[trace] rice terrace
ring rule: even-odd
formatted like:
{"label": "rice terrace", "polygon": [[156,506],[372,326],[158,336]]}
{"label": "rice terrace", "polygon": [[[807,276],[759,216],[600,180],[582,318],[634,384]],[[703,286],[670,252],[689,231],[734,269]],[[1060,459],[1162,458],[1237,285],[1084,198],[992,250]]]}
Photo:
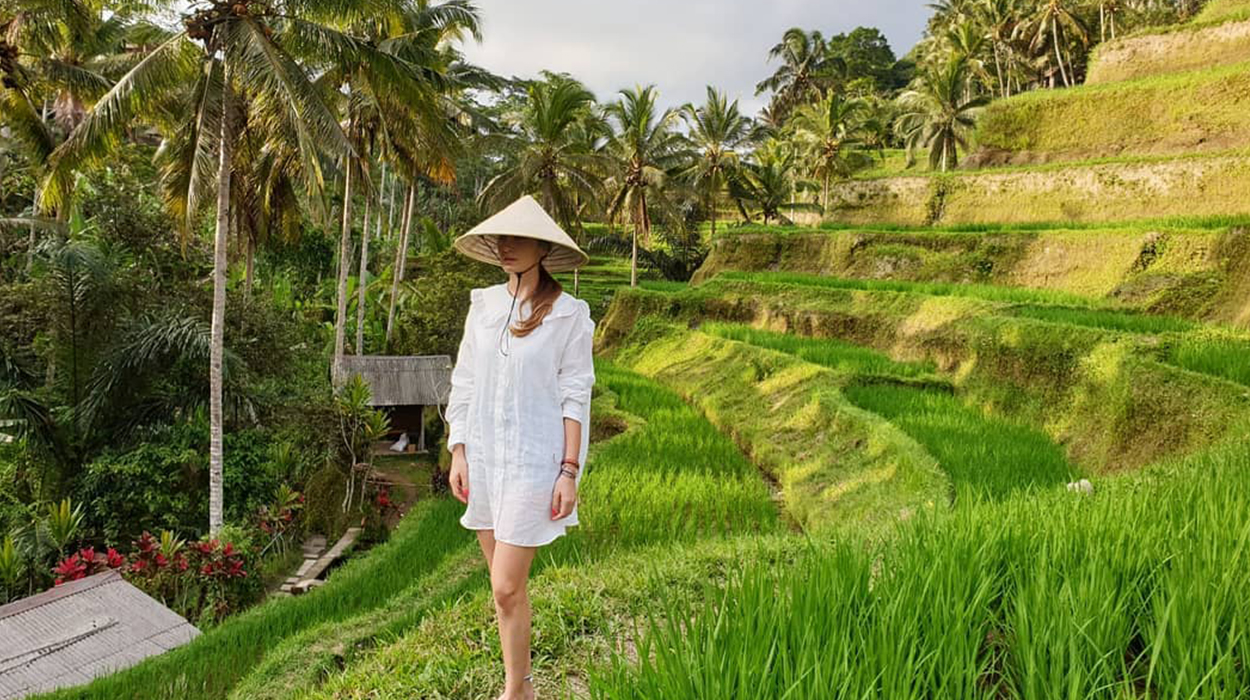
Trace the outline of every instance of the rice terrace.
{"label": "rice terrace", "polygon": [[[119,700],[630,699],[777,700],[1250,700],[1250,0],[986,0],[678,3],[464,0],[0,0],[0,697]],[[504,528],[524,469],[549,456],[553,493],[576,493],[578,522],[541,547]],[[560,391],[564,443],[517,435],[515,418]],[[541,390],[522,391],[541,355],[562,367]],[[593,389],[570,377],[578,349],[593,353]],[[467,398],[493,377],[500,372],[493,415]],[[466,502],[475,503],[499,529],[472,526]],[[572,327],[565,350],[544,339]],[[559,527],[557,498],[543,527]]]}

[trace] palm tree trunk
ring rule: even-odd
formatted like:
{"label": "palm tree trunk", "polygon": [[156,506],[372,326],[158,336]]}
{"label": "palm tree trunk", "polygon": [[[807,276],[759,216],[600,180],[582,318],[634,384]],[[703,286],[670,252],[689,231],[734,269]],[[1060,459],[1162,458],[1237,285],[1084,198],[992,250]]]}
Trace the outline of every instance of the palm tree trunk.
{"label": "palm tree trunk", "polygon": [[1105,3],[1101,2],[1099,4],[1100,34],[1100,42],[1106,42],[1106,14]]}
{"label": "palm tree trunk", "polygon": [[1065,87],[1069,87],[1070,85],[1064,65],[1061,52],[1061,36],[1059,32],[1059,26],[1056,18],[1052,16],[1052,37],[1055,47],[1056,55],[1061,76]]}
{"label": "palm tree trunk", "polygon": [[1007,97],[1007,89],[1004,82],[1001,62],[999,52],[1000,54],[1000,48],[998,43],[996,40],[993,45],[993,49],[997,79],[1002,97]]}
{"label": "palm tree trunk", "polygon": [[337,299],[335,330],[335,346],[332,370],[332,378],[338,380],[345,344],[347,301],[347,290],[351,260],[352,188],[352,176],[353,164],[350,156],[344,156],[344,190],[342,226],[339,257]]}
{"label": "palm tree trunk", "polygon": [[383,227],[382,226],[384,210],[384,202],[386,171],[386,164],[383,162],[380,186],[377,192],[377,221],[374,238],[380,240],[382,236]]}
{"label": "palm tree trunk", "polygon": [[213,294],[210,334],[210,467],[209,536],[216,536],[223,526],[224,499],[223,490],[223,435],[222,416],[224,321],[226,298],[226,284],[227,248],[231,207],[230,191],[231,181],[232,134],[230,127],[232,110],[230,81],[232,75],[227,62],[223,67],[223,86],[216,222],[214,241]]}
{"label": "palm tree trunk", "polygon": [[251,297],[254,279],[255,242],[253,236],[249,234],[246,239],[245,277],[244,284],[244,295],[247,299]]}
{"label": "palm tree trunk", "polygon": [[639,222],[635,220],[633,228],[632,243],[631,264],[630,287],[637,287],[637,277],[636,273],[637,267],[637,245]]}
{"label": "palm tree trunk", "polygon": [[[28,247],[25,273],[28,280],[33,271],[33,264],[37,242],[36,226],[33,222],[29,227],[28,240]],[[38,188],[35,188],[34,202],[32,203],[31,214],[32,219],[38,215]]]}
{"label": "palm tree trunk", "polygon": [[395,193],[399,186],[398,177],[392,174],[392,181],[390,190],[388,219],[387,222],[387,239],[393,238],[394,232],[395,196]]}
{"label": "palm tree trunk", "polygon": [[392,276],[392,284],[386,328],[386,346],[389,351],[398,293],[406,262],[406,254],[409,226],[411,221],[415,188],[410,186],[406,192],[405,201],[401,218],[401,227],[397,249],[395,266]]}
{"label": "palm tree trunk", "polygon": [[368,255],[370,211],[371,199],[366,197],[359,269],[358,278],[358,287],[355,355],[364,355],[364,328],[366,297],[366,284]]}
{"label": "palm tree trunk", "polygon": [[715,241],[716,235],[717,211],[717,198],[714,190],[711,195],[711,239]]}

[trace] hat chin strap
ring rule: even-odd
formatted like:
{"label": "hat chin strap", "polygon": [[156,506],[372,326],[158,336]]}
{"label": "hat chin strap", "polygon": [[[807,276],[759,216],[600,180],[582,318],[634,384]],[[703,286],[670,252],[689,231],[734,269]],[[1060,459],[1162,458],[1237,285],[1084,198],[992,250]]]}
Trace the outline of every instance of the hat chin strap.
{"label": "hat chin strap", "polygon": [[[516,275],[516,289],[519,290],[520,281],[522,276],[537,266],[549,255],[549,251],[543,254],[537,261],[523,271],[510,273]],[[511,292],[512,302],[507,319],[501,331],[501,341],[510,326],[512,316],[516,303],[516,290]],[[506,356],[508,352],[500,348],[501,354]]]}

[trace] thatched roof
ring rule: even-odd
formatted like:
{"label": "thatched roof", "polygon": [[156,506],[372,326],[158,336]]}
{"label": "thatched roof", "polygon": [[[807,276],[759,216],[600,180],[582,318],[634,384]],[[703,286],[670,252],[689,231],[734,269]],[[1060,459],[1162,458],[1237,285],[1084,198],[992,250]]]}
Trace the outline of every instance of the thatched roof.
{"label": "thatched roof", "polygon": [[70,582],[0,607],[0,699],[6,700],[86,683],[95,677],[111,673],[186,643],[201,633],[183,618],[123,579],[116,571],[111,570]]}
{"label": "thatched roof", "polygon": [[371,389],[373,406],[445,405],[450,391],[450,378],[453,365],[452,358],[447,355],[415,356],[389,356],[368,355],[364,356],[346,356],[342,358],[342,370],[344,378],[358,373]]}

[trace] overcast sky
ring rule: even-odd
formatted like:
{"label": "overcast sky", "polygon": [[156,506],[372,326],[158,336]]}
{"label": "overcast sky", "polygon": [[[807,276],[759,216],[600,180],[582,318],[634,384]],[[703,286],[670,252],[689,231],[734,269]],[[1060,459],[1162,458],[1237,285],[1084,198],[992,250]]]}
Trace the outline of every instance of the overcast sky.
{"label": "overcast sky", "polygon": [[765,102],[764,96],[754,97],[754,84],[771,74],[778,64],[768,62],[768,51],[790,26],[820,31],[826,36],[846,32],[858,26],[875,26],[884,33],[896,55],[902,56],[919,40],[930,11],[922,0],[526,0],[476,0],[483,19],[483,41],[480,45],[470,39],[464,47],[467,59],[503,76],[534,77],[541,68],[570,74],[586,83],[600,101],[614,100],[619,89],[655,82],[664,106],[703,101],[708,83],[739,99],[743,113],[754,115]]}

